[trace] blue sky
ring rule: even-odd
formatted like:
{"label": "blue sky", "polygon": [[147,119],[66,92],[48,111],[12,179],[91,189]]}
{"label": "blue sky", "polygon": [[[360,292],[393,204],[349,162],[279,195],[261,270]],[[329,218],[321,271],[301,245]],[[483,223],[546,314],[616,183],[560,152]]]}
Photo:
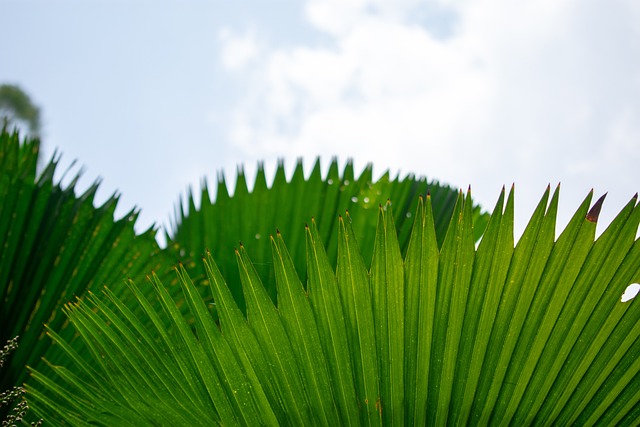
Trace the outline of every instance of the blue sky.
{"label": "blue sky", "polygon": [[85,185],[102,176],[101,197],[121,192],[120,214],[136,205],[142,209],[139,226],[168,224],[177,200],[189,185],[198,188],[204,175],[212,182],[221,169],[231,182],[239,163],[252,175],[258,160],[265,160],[267,170],[272,172],[279,157],[290,167],[302,155],[307,166],[320,154],[326,166],[330,157],[353,158],[358,169],[373,161],[375,171],[412,172],[471,189],[477,200],[491,210],[502,186],[516,184],[517,228],[521,230],[548,183],[561,183],[560,224],[564,224],[592,187],[598,195],[609,192],[601,220],[606,224],[640,188],[640,31],[640,3],[634,0],[588,1],[560,0],[447,0],[425,1],[325,0],[248,2],[196,1],[70,1],[0,0],[0,82],[20,84],[43,110],[44,146],[49,156],[56,148],[63,153],[63,165],[77,159],[85,168]]}

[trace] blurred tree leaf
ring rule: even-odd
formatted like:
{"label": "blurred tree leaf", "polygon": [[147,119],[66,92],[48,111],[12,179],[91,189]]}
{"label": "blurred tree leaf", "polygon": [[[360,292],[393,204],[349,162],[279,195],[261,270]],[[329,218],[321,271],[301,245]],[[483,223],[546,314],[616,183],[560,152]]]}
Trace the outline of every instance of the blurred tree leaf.
{"label": "blurred tree leaf", "polygon": [[23,122],[27,125],[29,132],[32,136],[39,136],[41,128],[40,115],[40,109],[34,104],[30,98],[19,86],[10,84],[2,84],[0,87],[0,114],[1,124],[6,127],[10,124],[14,125]]}

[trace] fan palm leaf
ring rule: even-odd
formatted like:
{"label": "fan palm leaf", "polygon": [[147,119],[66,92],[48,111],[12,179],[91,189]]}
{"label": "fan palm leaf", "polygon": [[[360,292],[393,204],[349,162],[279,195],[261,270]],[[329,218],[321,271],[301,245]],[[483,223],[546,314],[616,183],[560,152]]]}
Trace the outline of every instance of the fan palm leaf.
{"label": "fan palm leaf", "polygon": [[[82,357],[52,330],[50,336],[69,354],[68,363],[52,366],[55,376],[33,372],[36,381],[29,389],[31,405],[40,416],[75,425],[277,424],[290,425],[399,425],[518,424],[635,425],[640,414],[639,312],[636,300],[622,302],[620,297],[627,286],[640,280],[640,240],[635,238],[640,218],[635,196],[597,240],[594,235],[602,198],[591,207],[591,193],[556,240],[555,226],[559,193],[547,189],[518,243],[513,245],[513,191],[501,194],[477,248],[474,240],[472,198],[459,193],[444,242],[439,246],[430,196],[418,199],[406,252],[403,257],[390,203],[378,207],[377,226],[370,228],[372,261],[367,269],[349,214],[337,220],[337,256],[334,268],[315,220],[303,228],[306,244],[306,288],[280,231],[270,238],[277,298],[274,302],[243,245],[234,251],[247,312],[241,310],[212,255],[206,255],[204,263],[217,314],[217,321],[183,267],[177,269],[182,296],[177,298],[154,275],[148,284],[129,282],[131,296],[145,313],[134,312],[110,290],[66,306],[65,311],[92,357]],[[161,308],[149,301],[145,289],[151,287]],[[191,315],[185,316],[177,307],[185,300]]]}
{"label": "fan palm leaf", "polygon": [[[341,172],[336,159],[330,163],[326,176],[322,176],[320,162],[318,158],[310,174],[305,178],[302,162],[298,162],[291,178],[287,180],[283,163],[278,164],[272,184],[269,187],[263,165],[259,165],[255,181],[250,192],[243,170],[239,169],[234,190],[231,197],[223,176],[219,177],[214,201],[205,183],[200,196],[200,206],[196,207],[195,198],[190,191],[187,197],[187,206],[179,205],[172,232],[167,235],[168,247],[173,250],[176,258],[184,260],[190,275],[196,278],[204,278],[204,270],[198,260],[209,250],[216,253],[218,265],[230,285],[235,298],[244,311],[243,295],[239,286],[240,278],[232,251],[242,241],[250,251],[254,267],[272,299],[276,298],[275,270],[272,262],[269,236],[278,225],[290,250],[294,266],[302,278],[306,276],[304,224],[312,216],[319,225],[319,233],[334,268],[337,250],[336,216],[347,209],[355,220],[352,226],[362,245],[364,259],[371,260],[375,234],[368,231],[375,223],[375,216],[360,213],[374,211],[389,199],[393,200],[397,218],[395,225],[401,249],[405,252],[419,194],[430,193],[435,208],[434,218],[438,242],[442,244],[455,204],[457,191],[446,185],[411,175],[391,178],[388,171],[374,181],[370,164],[356,177],[353,165],[349,160]],[[479,237],[489,217],[475,205],[473,220],[477,230],[475,238]]]}

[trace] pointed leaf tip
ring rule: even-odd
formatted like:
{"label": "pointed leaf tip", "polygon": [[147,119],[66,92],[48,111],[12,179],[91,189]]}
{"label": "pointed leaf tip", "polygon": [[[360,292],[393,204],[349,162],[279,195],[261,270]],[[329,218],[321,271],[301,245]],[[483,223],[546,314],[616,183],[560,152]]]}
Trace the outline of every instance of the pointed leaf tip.
{"label": "pointed leaf tip", "polygon": [[606,193],[598,199],[593,206],[589,211],[586,216],[586,220],[587,220],[594,223],[597,222],[604,200],[606,197],[607,193]]}

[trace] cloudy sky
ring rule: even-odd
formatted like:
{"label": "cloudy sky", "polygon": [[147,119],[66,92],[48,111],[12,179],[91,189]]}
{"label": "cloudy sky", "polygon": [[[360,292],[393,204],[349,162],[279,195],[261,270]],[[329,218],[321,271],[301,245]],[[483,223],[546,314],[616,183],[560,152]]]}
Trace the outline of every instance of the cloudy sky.
{"label": "cloudy sky", "polygon": [[290,169],[299,155],[309,167],[318,154],[326,165],[331,157],[353,158],[357,169],[372,161],[377,175],[385,170],[422,175],[465,188],[470,185],[477,200],[491,210],[502,186],[515,183],[517,226],[521,230],[547,185],[561,183],[561,227],[590,190],[609,195],[601,219],[605,226],[640,187],[640,25],[640,2],[633,0],[521,0],[421,0],[189,1],[92,1],[0,0],[0,82],[20,84],[43,110],[45,152],[50,155],[58,148],[66,165],[76,158],[85,168],[85,184],[102,177],[101,197],[121,192],[120,213],[137,206],[142,209],[140,226],[168,224],[177,200],[189,185],[198,188],[204,175],[213,183],[219,170],[231,181],[239,163],[252,175],[260,159],[272,173],[278,158],[284,158]]}

